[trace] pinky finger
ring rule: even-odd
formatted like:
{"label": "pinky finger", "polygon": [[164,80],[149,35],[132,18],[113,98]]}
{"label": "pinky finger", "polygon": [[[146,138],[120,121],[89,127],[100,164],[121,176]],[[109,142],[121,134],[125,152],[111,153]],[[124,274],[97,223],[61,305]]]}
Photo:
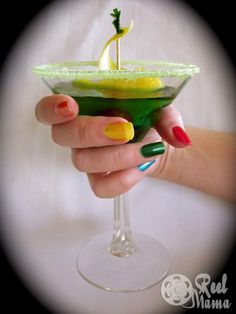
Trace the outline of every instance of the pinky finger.
{"label": "pinky finger", "polygon": [[88,174],[88,178],[92,189],[96,196],[102,198],[109,198],[117,196],[122,194],[128,191],[143,177],[148,174],[151,174],[156,168],[159,162],[158,158],[157,160],[150,161],[141,165],[137,167],[127,169],[115,172],[106,175],[98,174]]}

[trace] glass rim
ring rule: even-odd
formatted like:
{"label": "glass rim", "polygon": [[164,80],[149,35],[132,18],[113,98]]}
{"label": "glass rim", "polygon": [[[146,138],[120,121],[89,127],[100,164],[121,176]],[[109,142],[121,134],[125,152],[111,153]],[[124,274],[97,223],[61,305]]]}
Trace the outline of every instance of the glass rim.
{"label": "glass rim", "polygon": [[[142,67],[143,66],[150,66],[158,68],[146,69],[136,69],[128,70],[130,69],[112,70],[99,70],[98,67],[98,61],[72,61],[56,63],[43,64],[33,67],[33,72],[38,76],[42,78],[61,79],[59,78],[70,79],[115,79],[120,78],[125,79],[132,79],[140,77],[172,77],[187,76],[191,77],[195,74],[199,73],[200,67],[196,65],[192,64],[178,63],[178,62],[163,60],[125,60],[121,61],[121,65],[125,66],[129,65]],[[97,68],[93,70],[89,69],[83,69],[83,67],[89,67],[87,66],[97,67]]]}

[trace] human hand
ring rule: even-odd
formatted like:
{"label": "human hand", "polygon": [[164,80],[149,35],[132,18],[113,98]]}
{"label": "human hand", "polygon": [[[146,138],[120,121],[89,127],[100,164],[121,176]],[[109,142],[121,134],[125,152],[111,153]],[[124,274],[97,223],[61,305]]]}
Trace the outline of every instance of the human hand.
{"label": "human hand", "polygon": [[151,173],[164,164],[162,155],[165,150],[164,144],[160,142],[161,138],[174,147],[184,147],[190,144],[190,141],[183,129],[183,123],[179,112],[171,105],[163,109],[160,119],[154,129],[151,129],[143,140],[138,143],[129,143],[125,145],[133,136],[133,125],[122,117],[107,117],[99,116],[95,117],[85,116],[80,116],[78,106],[74,99],[69,96],[63,95],[51,95],[40,100],[36,106],[36,116],[39,121],[52,127],[52,137],[54,142],[62,146],[71,148],[72,162],[77,169],[83,172],[87,173],[91,188],[98,197],[113,197],[121,194],[127,191],[131,188],[144,176]]}

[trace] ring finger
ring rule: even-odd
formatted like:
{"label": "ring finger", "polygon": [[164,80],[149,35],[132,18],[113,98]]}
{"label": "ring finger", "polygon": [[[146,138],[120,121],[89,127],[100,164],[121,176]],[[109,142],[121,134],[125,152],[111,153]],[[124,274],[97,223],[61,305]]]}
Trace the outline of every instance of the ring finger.
{"label": "ring finger", "polygon": [[165,147],[163,143],[159,141],[160,142],[139,143],[122,145],[91,148],[83,149],[72,149],[72,160],[75,167],[81,171],[89,173],[97,173],[112,172],[133,167],[146,162],[153,160],[154,158],[157,159],[158,155],[162,155],[165,151]]}

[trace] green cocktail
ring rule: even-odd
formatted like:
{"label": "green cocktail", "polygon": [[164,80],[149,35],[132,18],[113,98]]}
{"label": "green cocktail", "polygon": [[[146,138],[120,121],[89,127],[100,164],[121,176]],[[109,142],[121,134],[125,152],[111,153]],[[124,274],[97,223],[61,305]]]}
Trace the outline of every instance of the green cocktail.
{"label": "green cocktail", "polygon": [[135,131],[135,136],[134,141],[140,140],[153,125],[158,121],[160,109],[170,104],[180,91],[189,78],[199,70],[194,66],[174,63],[170,63],[165,61],[126,61],[121,64],[123,69],[119,71],[99,71],[96,62],[75,62],[59,64],[43,65],[35,68],[34,71],[43,78],[54,94],[63,94],[72,95],[79,105],[80,115],[88,115],[95,116],[99,115],[108,116],[121,116],[133,123]]}

